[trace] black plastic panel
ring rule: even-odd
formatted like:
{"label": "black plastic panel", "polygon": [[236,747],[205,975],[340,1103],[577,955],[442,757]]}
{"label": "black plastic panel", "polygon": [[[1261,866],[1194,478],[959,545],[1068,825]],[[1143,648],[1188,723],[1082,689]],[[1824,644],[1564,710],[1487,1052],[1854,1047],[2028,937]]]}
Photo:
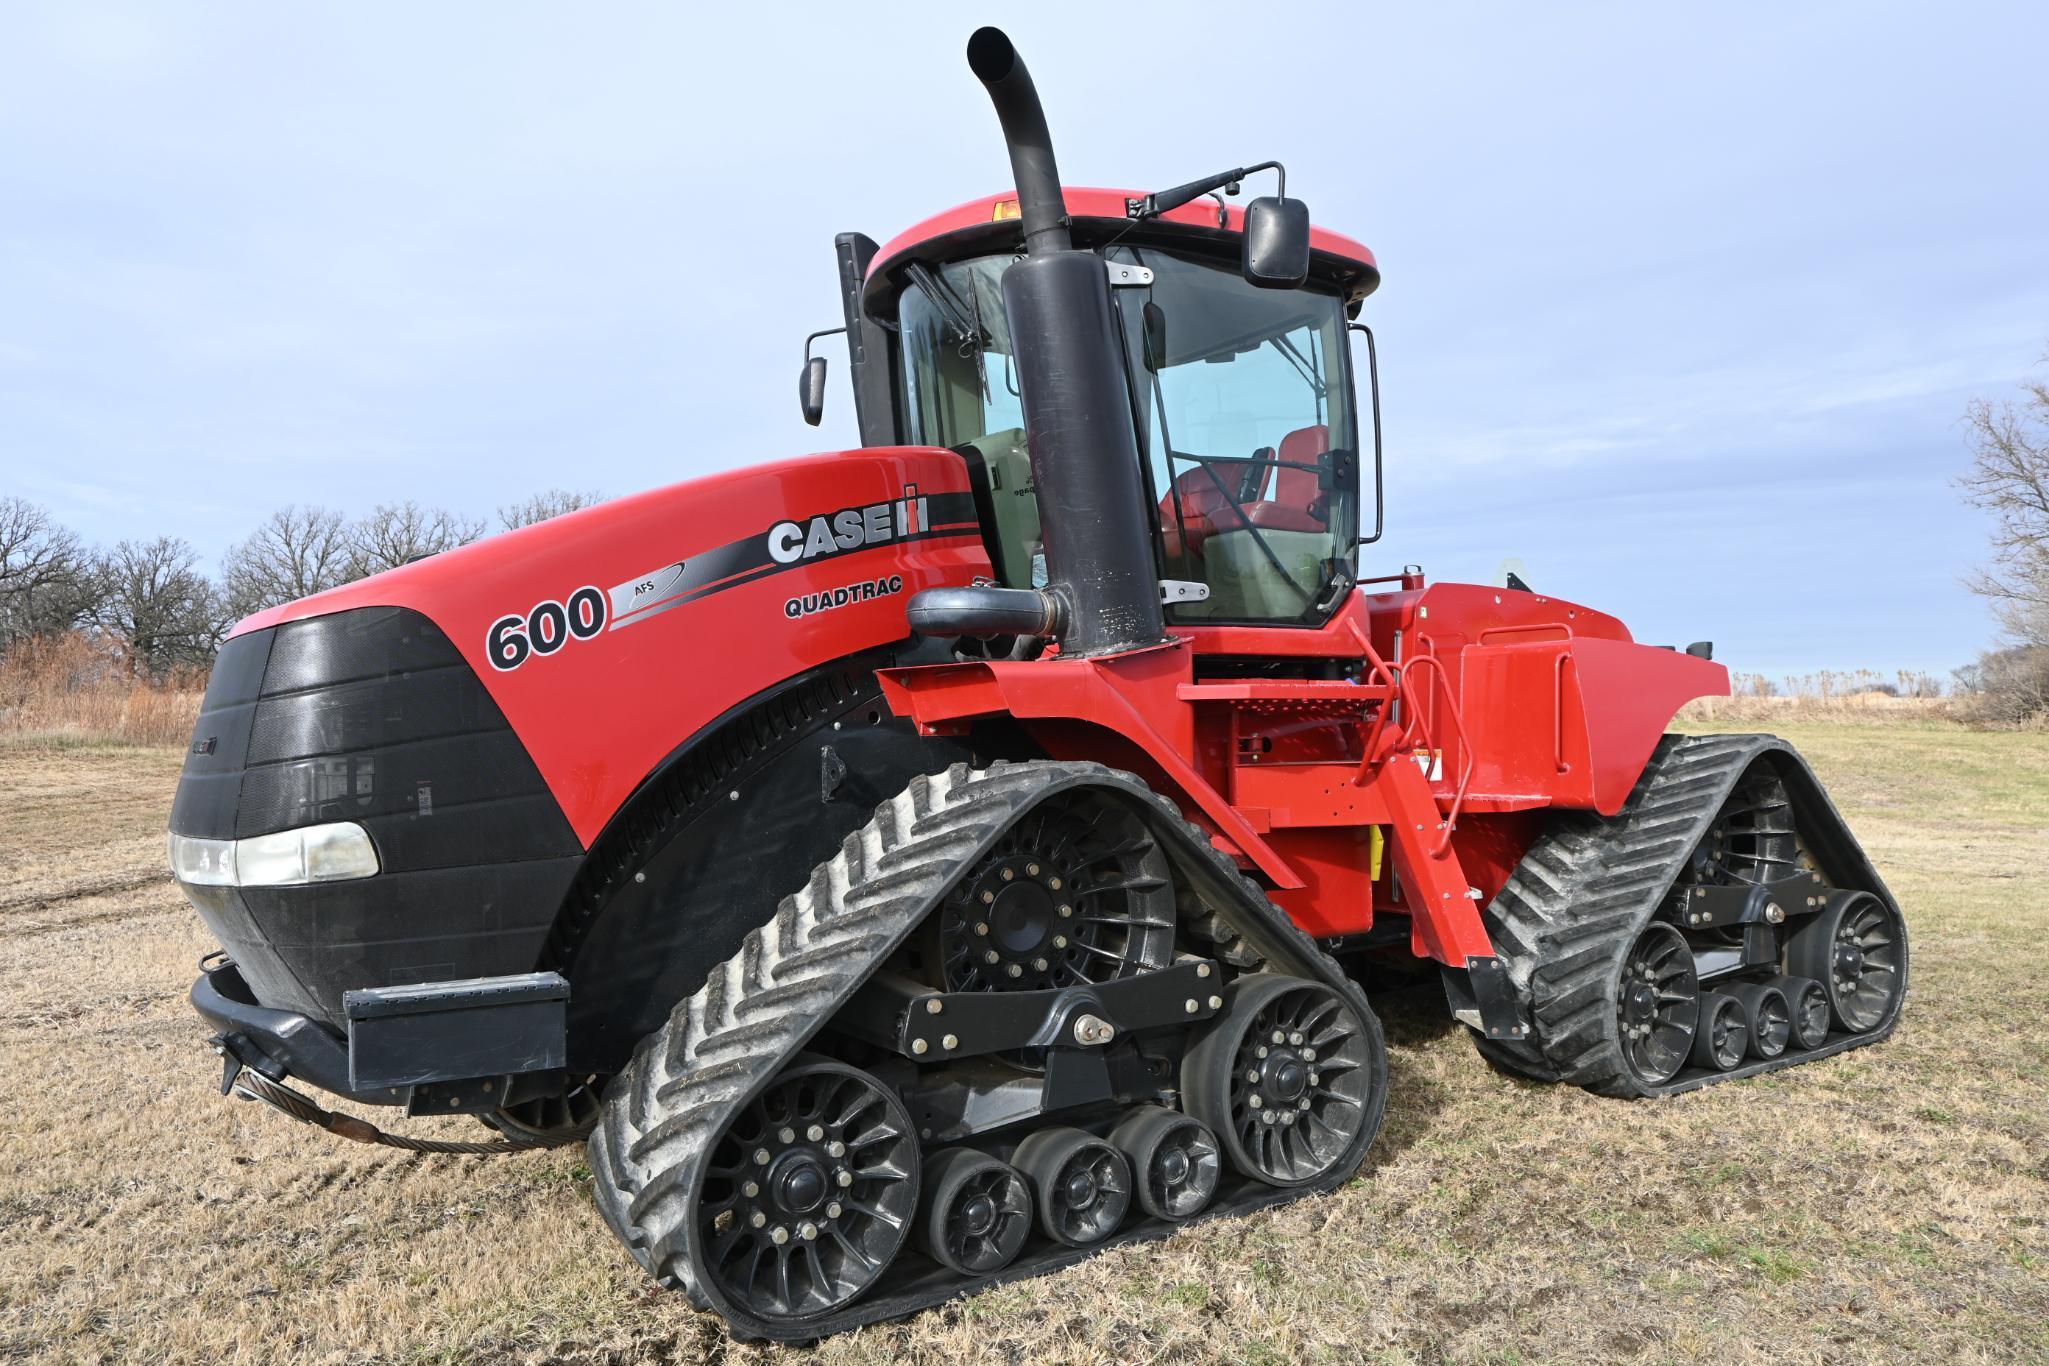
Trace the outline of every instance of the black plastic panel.
{"label": "black plastic panel", "polygon": [[174,806],[172,829],[187,835],[235,839],[333,821],[357,821],[370,833],[383,871],[371,878],[301,887],[187,889],[188,897],[237,963],[259,1003],[338,1024],[344,990],[531,971],[584,852],[523,745],[472,670],[430,620],[408,609],[370,608],[316,617],[234,638],[221,651]]}
{"label": "black plastic panel", "polygon": [[407,608],[363,608],[300,620],[279,626],[263,682],[263,694],[268,697],[312,687],[328,688],[362,679],[384,679],[439,667],[463,666],[462,656],[435,625],[424,616]]}
{"label": "black plastic panel", "polygon": [[343,1022],[342,997],[350,989],[512,974],[533,970],[561,899],[580,860],[570,858],[388,874],[357,881],[291,887],[188,889],[188,894],[263,1006],[302,1013],[336,1026]]}
{"label": "black plastic panel", "polygon": [[233,638],[222,646],[211,674],[174,798],[169,828],[175,832],[196,837],[227,838],[233,834],[240,783],[258,697],[274,635],[269,629]]}

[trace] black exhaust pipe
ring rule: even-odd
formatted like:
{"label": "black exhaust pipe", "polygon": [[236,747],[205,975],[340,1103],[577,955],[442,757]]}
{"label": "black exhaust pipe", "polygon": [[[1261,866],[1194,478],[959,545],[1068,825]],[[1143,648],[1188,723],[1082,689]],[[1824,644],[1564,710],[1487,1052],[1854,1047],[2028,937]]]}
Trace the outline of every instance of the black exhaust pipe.
{"label": "black exhaust pipe", "polygon": [[[1107,272],[1099,256],[1072,248],[1054,153],[1034,83],[1007,36],[987,26],[973,34],[966,49],[971,68],[988,89],[1003,129],[1013,169],[1028,255],[1005,270],[1001,284],[1019,378],[1029,455],[1041,517],[1052,622],[1065,658],[1099,655],[1160,643],[1164,630],[1128,390],[1113,324]],[[984,595],[973,614],[980,625],[1009,614]],[[1014,620],[1032,615],[1020,601]]]}

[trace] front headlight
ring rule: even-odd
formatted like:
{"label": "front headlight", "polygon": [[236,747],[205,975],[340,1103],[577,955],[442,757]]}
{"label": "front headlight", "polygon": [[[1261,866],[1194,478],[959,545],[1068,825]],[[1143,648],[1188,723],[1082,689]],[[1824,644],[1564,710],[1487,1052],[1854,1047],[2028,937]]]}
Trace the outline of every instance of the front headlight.
{"label": "front headlight", "polygon": [[189,884],[215,886],[279,886],[356,879],[371,876],[381,871],[377,855],[368,833],[357,824],[342,821],[231,841],[170,834],[170,862],[175,879]]}

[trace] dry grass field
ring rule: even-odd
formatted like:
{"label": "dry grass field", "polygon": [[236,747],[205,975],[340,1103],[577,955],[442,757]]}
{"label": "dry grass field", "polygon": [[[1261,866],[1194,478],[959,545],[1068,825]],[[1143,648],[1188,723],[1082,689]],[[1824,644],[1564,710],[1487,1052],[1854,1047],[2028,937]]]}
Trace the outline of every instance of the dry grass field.
{"label": "dry grass field", "polygon": [[[1338,1195],[1105,1255],[1079,1268],[823,1344],[820,1360],[1172,1360],[2049,1359],[2049,734],[1980,734],[1937,721],[1783,725],[1813,760],[1902,898],[1916,939],[1913,998],[1892,1041],[1813,1066],[1663,1102],[1630,1104],[1505,1080],[1482,1065],[1428,992],[1383,999],[1394,1061],[1389,1121],[1365,1171]],[[713,1321],[649,1285],[610,1241],[590,1207],[579,1149],[493,1158],[417,1157],[351,1145],[214,1093],[218,1069],[182,996],[209,941],[162,872],[162,827],[180,756],[176,750],[0,748],[0,923],[8,945],[0,982],[0,1360],[745,1360],[794,1354],[732,1345]]]}

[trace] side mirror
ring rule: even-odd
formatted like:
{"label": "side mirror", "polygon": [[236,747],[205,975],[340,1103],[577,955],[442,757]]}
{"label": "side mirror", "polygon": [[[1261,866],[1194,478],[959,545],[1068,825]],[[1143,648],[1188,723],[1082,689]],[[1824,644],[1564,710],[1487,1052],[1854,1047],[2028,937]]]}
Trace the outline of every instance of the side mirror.
{"label": "side mirror", "polygon": [[828,367],[827,360],[821,356],[811,356],[806,359],[800,382],[800,397],[803,419],[809,426],[818,426],[822,418]]}
{"label": "side mirror", "polygon": [[1253,199],[1246,207],[1243,230],[1242,278],[1260,288],[1298,288],[1307,280],[1310,255],[1310,228],[1308,211],[1304,201],[1269,196]]}
{"label": "side mirror", "polygon": [[820,424],[823,410],[827,372],[827,362],[825,358],[812,355],[812,344],[822,337],[847,333],[845,326],[815,332],[806,337],[804,348],[805,364],[800,380],[800,400],[804,422],[814,427]]}

